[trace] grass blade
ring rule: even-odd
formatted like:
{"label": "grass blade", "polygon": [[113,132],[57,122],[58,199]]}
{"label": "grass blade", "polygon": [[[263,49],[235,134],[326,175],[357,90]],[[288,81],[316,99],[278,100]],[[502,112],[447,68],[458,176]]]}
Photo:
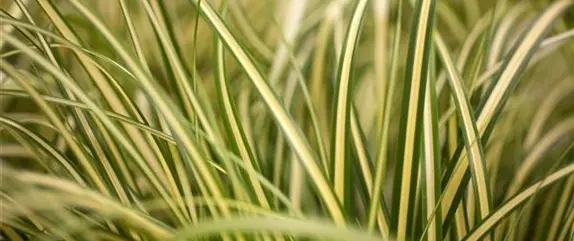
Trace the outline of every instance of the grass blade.
{"label": "grass blade", "polygon": [[424,200],[423,207],[423,226],[429,225],[427,240],[432,241],[442,240],[441,228],[441,212],[440,205],[435,212],[435,207],[438,203],[440,195],[440,146],[438,130],[438,116],[436,92],[434,87],[436,78],[434,75],[434,55],[432,59],[429,78],[428,76],[423,115],[423,146],[421,167],[424,180],[422,186]]}
{"label": "grass blade", "polygon": [[336,100],[335,118],[334,125],[334,136],[331,138],[333,143],[331,147],[332,158],[334,167],[333,173],[334,189],[339,201],[343,207],[348,206],[349,199],[348,192],[349,188],[347,179],[350,174],[347,161],[349,156],[348,148],[350,145],[348,134],[350,130],[350,123],[351,94],[352,84],[351,82],[354,56],[356,55],[356,49],[358,45],[361,27],[364,18],[367,1],[364,0],[357,3],[352,19],[348,26],[347,33],[343,47],[342,53],[340,57],[339,64]]}
{"label": "grass blade", "polygon": [[452,60],[449,55],[449,51],[441,37],[435,34],[435,41],[440,56],[443,61],[449,77],[449,82],[457,109],[458,118],[461,122],[462,131],[468,156],[469,163],[473,176],[473,186],[480,205],[479,209],[482,219],[489,214],[492,204],[490,191],[483,151],[482,143],[479,137],[473,112],[469,102],[469,97],[463,85],[463,81],[460,76]]}
{"label": "grass blade", "polygon": [[[229,83],[226,77],[225,58],[224,48],[219,40],[216,45],[217,63],[216,74],[220,105],[223,113],[225,113],[226,119],[224,123],[231,140],[233,148],[236,152],[238,152],[248,168],[255,170],[259,170],[257,158],[251,147],[243,130],[235,104],[229,91],[230,91]],[[251,185],[254,191],[260,205],[265,208],[270,208],[270,204],[258,180],[252,175],[249,176]]]}
{"label": "grass blade", "polygon": [[420,128],[421,124],[420,118],[424,100],[425,89],[428,72],[428,65],[432,40],[431,35],[433,23],[434,15],[433,16],[435,0],[422,0],[417,1],[413,24],[406,70],[405,81],[402,117],[399,135],[399,144],[397,150],[397,155],[395,183],[392,207],[393,213],[393,226],[396,230],[397,240],[402,241],[407,240],[407,232],[412,222],[412,213],[409,213],[410,207],[414,202],[414,196],[413,192],[417,175],[418,157],[419,146],[421,134]]}

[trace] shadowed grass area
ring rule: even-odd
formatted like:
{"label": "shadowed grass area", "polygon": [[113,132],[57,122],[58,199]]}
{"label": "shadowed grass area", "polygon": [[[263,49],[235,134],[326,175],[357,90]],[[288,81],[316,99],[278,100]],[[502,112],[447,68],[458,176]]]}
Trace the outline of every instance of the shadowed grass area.
{"label": "shadowed grass area", "polygon": [[477,240],[505,241],[540,240],[566,241],[574,239],[574,68],[574,4],[571,0],[537,1],[327,0],[101,0],[9,0],[0,2],[0,233],[1,240],[82,240],[139,241],[172,240],[278,241],[299,240],[396,240],[400,241]]}

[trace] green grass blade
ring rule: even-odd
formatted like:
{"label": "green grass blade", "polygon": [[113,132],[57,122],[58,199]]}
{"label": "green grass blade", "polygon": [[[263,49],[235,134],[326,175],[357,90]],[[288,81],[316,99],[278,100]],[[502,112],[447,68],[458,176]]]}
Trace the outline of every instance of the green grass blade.
{"label": "green grass blade", "polygon": [[139,40],[137,31],[135,29],[134,24],[127,5],[125,0],[118,0],[120,4],[120,6],[125,23],[126,21],[127,28],[129,32],[130,39],[134,48],[135,52],[138,57],[139,60],[142,67],[146,68],[149,66],[147,61],[146,60],[145,55],[143,49]]}
{"label": "green grass blade", "polygon": [[[428,234],[426,240],[431,241],[437,241],[442,239],[441,214],[440,206],[435,210],[439,201],[440,191],[440,146],[438,128],[438,119],[437,100],[435,88],[434,63],[431,62],[430,73],[427,82],[427,87],[425,93],[425,100],[423,114],[423,120],[422,157],[421,167],[422,173],[422,189],[424,200],[422,204],[423,208],[423,225],[429,225]],[[434,62],[434,55],[432,61]]]}
{"label": "green grass blade", "polygon": [[334,187],[335,193],[344,208],[350,200],[348,195],[349,189],[347,177],[348,178],[350,174],[346,160],[348,160],[349,154],[347,149],[350,145],[348,134],[350,129],[350,122],[351,94],[352,84],[351,82],[354,59],[359,40],[361,30],[361,26],[364,18],[367,1],[360,1],[357,5],[353,14],[351,21],[348,26],[347,33],[339,63],[336,102],[334,125],[334,134],[332,138],[333,145],[331,147],[332,158],[334,167],[333,173]]}
{"label": "green grass blade", "polygon": [[450,87],[453,93],[453,97],[457,108],[458,118],[461,122],[461,126],[467,152],[469,153],[468,158],[473,176],[473,184],[480,207],[479,209],[482,219],[489,214],[492,204],[490,191],[483,151],[482,143],[479,137],[475,120],[472,108],[469,103],[469,97],[464,87],[464,83],[459,74],[449,54],[449,51],[441,37],[435,34],[435,41],[437,48],[448,74]]}
{"label": "green grass blade", "polygon": [[[104,95],[106,102],[115,110],[124,115],[132,115],[142,121],[137,110],[135,110],[134,105],[121,88],[117,88],[117,82],[112,81],[109,84],[106,78],[111,76],[94,64],[90,57],[77,53],[77,58]],[[166,164],[166,160],[162,158],[162,154],[158,155],[158,148],[157,143],[149,142],[149,137],[143,136],[130,126],[126,126],[125,128],[132,141],[138,148],[158,177],[164,183],[169,182],[172,191],[178,195],[178,190],[172,176],[163,174],[169,172]],[[51,3],[41,0],[37,0],[44,12],[49,16],[51,20],[63,36],[73,43],[77,45],[80,41],[56,7]],[[122,159],[115,158],[120,166],[126,166]],[[83,122],[87,122],[80,112],[79,115],[79,120]],[[88,134],[92,131],[85,127]],[[108,146],[114,146],[114,143],[108,143]],[[98,155],[103,158],[103,153]],[[107,172],[113,174],[112,170]],[[114,80],[114,78],[109,79]]]}
{"label": "green grass blade", "polygon": [[431,36],[434,16],[434,9],[435,1],[431,0],[422,0],[417,2],[413,24],[406,70],[403,106],[401,123],[399,135],[399,144],[397,150],[397,157],[395,183],[392,206],[393,214],[393,226],[396,230],[397,240],[402,241],[407,239],[407,233],[412,222],[412,213],[409,215],[409,208],[413,203],[414,182],[417,176],[418,155],[421,133],[420,129],[421,119],[419,118],[422,114],[421,112],[424,101],[424,93],[428,71],[428,64],[432,40]]}
{"label": "green grass blade", "polygon": [[[225,57],[225,53],[222,45],[219,40],[216,45],[217,65],[216,74],[220,105],[223,113],[225,113],[226,119],[224,123],[231,140],[233,148],[238,152],[248,168],[251,168],[255,170],[259,170],[257,158],[251,147],[243,130],[235,104],[230,92],[230,87],[226,76]],[[270,208],[270,204],[258,180],[254,176],[250,175],[250,182],[260,205],[265,208]]]}
{"label": "green grass blade", "polygon": [[[328,143],[330,143],[329,133],[330,123],[328,120],[329,114],[328,96],[324,88],[330,84],[326,78],[327,74],[325,73],[330,36],[332,31],[334,18],[331,13],[326,11],[323,21],[319,27],[316,39],[314,54],[312,61],[311,71],[311,75],[309,78],[309,85],[310,93],[313,99],[311,101],[317,114],[317,120],[320,133],[313,138],[317,141],[324,140]],[[327,156],[320,161],[326,173],[330,173],[330,168],[331,166]]]}

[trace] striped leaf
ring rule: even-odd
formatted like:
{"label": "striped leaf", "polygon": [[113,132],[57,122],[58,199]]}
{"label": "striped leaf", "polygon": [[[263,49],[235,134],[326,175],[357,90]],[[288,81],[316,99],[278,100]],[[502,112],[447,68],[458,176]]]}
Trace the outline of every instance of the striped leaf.
{"label": "striped leaf", "polygon": [[418,168],[419,148],[421,135],[422,111],[424,104],[424,96],[427,79],[431,45],[432,39],[433,17],[435,1],[431,0],[422,0],[417,2],[414,14],[414,18],[409,46],[409,52],[406,69],[403,105],[397,153],[395,184],[392,206],[392,229],[396,229],[397,240],[402,241],[408,238],[407,232],[412,224],[412,209],[410,208],[414,203],[414,191]]}
{"label": "striped leaf", "polygon": [[335,115],[333,123],[334,127],[334,133],[332,139],[331,153],[334,167],[333,174],[334,189],[339,201],[343,207],[347,206],[349,201],[349,182],[348,178],[350,174],[347,161],[349,158],[348,148],[350,143],[348,135],[350,131],[350,116],[352,85],[351,81],[353,68],[354,58],[359,41],[361,26],[364,18],[367,1],[364,0],[357,3],[352,19],[348,26],[345,40],[342,47],[343,49],[340,57],[338,71],[337,91],[335,101]]}

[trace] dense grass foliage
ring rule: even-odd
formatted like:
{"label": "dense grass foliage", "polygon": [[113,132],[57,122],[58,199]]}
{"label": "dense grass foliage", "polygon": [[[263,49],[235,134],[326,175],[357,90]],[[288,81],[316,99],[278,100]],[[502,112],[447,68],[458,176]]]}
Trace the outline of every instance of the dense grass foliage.
{"label": "dense grass foliage", "polygon": [[508,241],[531,240],[565,241],[574,239],[574,4],[573,0],[501,0],[497,1],[395,0],[46,0],[9,0],[0,2],[0,240],[95,241],[215,240],[234,241],[259,240],[395,240],[402,241],[475,240]]}

